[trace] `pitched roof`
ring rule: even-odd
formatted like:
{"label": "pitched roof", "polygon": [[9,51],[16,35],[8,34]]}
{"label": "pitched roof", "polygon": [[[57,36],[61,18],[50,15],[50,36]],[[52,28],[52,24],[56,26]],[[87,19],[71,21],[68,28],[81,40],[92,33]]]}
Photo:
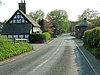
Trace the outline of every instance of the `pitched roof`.
{"label": "pitched roof", "polygon": [[26,18],[24,19],[26,19],[35,27],[40,27],[40,25],[35,22],[29,15],[25,14],[19,9],[14,13],[14,15],[6,22],[8,23],[12,20],[13,16],[18,12]]}
{"label": "pitched roof", "polygon": [[[13,34],[11,35],[22,34],[30,34],[30,31],[32,31],[32,26],[35,27],[40,27],[40,25],[35,22],[31,17],[25,14],[20,10],[18,9],[11,18],[7,21],[2,30],[1,34],[7,34],[9,35]],[[20,16],[21,14],[23,18],[24,16],[25,21],[27,21],[27,24],[26,22],[24,23],[12,23],[10,22],[14,19],[15,15],[19,12]]]}
{"label": "pitched roof", "polygon": [[4,26],[1,33],[4,34],[11,34],[9,35],[14,34],[12,35],[21,34],[29,34],[30,32],[31,27],[32,29],[32,25],[28,23],[24,24],[19,23],[21,24],[14,23],[16,24],[10,23],[6,23],[6,25],[4,25]]}
{"label": "pitched roof", "polygon": [[84,19],[84,21],[78,24],[77,27],[83,27],[87,26],[91,24],[92,23],[86,20],[88,19]]}

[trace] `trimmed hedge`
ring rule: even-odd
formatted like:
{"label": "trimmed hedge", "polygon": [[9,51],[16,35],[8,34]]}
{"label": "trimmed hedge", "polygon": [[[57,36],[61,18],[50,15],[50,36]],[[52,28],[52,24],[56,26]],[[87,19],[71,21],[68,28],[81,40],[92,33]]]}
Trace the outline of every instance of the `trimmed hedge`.
{"label": "trimmed hedge", "polygon": [[85,31],[83,39],[84,45],[96,58],[100,59],[100,27],[95,28],[90,30]]}
{"label": "trimmed hedge", "polygon": [[85,31],[83,39],[84,44],[89,45],[91,47],[93,47],[100,48],[100,27],[95,28],[90,30]]}
{"label": "trimmed hedge", "polygon": [[23,42],[17,43],[15,43],[11,40],[6,38],[2,38],[1,34],[0,37],[0,61],[1,61],[7,58],[17,55],[30,51],[33,49],[33,46],[28,44],[28,43]]}
{"label": "trimmed hedge", "polygon": [[29,42],[34,43],[43,43],[49,40],[50,40],[51,36],[48,32],[43,32],[45,33],[33,33],[29,35]]}

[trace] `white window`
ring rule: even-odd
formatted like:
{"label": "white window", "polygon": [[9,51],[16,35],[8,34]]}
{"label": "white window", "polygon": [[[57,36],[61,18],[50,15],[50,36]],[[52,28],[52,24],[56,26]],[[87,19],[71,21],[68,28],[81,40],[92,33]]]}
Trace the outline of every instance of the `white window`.
{"label": "white window", "polygon": [[21,20],[22,19],[25,17],[21,16]]}
{"label": "white window", "polygon": [[20,17],[20,15],[17,15],[18,20]]}
{"label": "white window", "polygon": [[18,38],[18,35],[14,35],[14,38]]}
{"label": "white window", "polygon": [[18,11],[17,14],[20,14]]}
{"label": "white window", "polygon": [[12,35],[8,35],[8,38],[12,38]]}
{"label": "white window", "polygon": [[28,23],[27,20],[26,23]]}
{"label": "white window", "polygon": [[7,38],[7,35],[3,35],[2,34],[3,38]]}
{"label": "white window", "polygon": [[16,23],[16,20],[13,20],[13,23]]}
{"label": "white window", "polygon": [[22,23],[25,23],[25,21],[26,20],[22,19]]}
{"label": "white window", "polygon": [[30,35],[25,35],[25,38],[28,38],[29,36]]}
{"label": "white window", "polygon": [[17,23],[21,23],[21,19],[19,19],[18,18]]}
{"label": "white window", "polygon": [[9,22],[12,23],[12,20]]}
{"label": "white window", "polygon": [[15,14],[14,19],[16,19],[16,15]]}
{"label": "white window", "polygon": [[19,35],[19,38],[23,38],[23,35]]}

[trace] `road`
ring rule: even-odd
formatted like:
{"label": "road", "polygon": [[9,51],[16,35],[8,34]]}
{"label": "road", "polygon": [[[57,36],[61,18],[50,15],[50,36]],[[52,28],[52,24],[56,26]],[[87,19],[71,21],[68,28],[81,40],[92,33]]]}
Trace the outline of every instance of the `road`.
{"label": "road", "polygon": [[53,40],[49,43],[43,47],[41,49],[37,50],[36,51],[21,57],[15,60],[7,62],[3,64],[0,64],[0,75],[96,75],[94,71],[89,64],[82,54],[78,49],[75,42],[74,43],[73,37],[70,36],[65,34],[65,35],[60,36],[57,38]]}

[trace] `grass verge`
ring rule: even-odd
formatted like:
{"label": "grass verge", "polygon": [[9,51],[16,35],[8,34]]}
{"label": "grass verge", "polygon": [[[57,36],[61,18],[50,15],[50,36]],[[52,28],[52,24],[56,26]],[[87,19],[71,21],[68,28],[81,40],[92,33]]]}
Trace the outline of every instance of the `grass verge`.
{"label": "grass verge", "polygon": [[25,42],[14,43],[12,40],[6,38],[2,38],[2,36],[0,36],[0,61],[2,61],[8,58],[19,55],[20,54],[31,51],[32,49],[33,51],[33,46]]}

